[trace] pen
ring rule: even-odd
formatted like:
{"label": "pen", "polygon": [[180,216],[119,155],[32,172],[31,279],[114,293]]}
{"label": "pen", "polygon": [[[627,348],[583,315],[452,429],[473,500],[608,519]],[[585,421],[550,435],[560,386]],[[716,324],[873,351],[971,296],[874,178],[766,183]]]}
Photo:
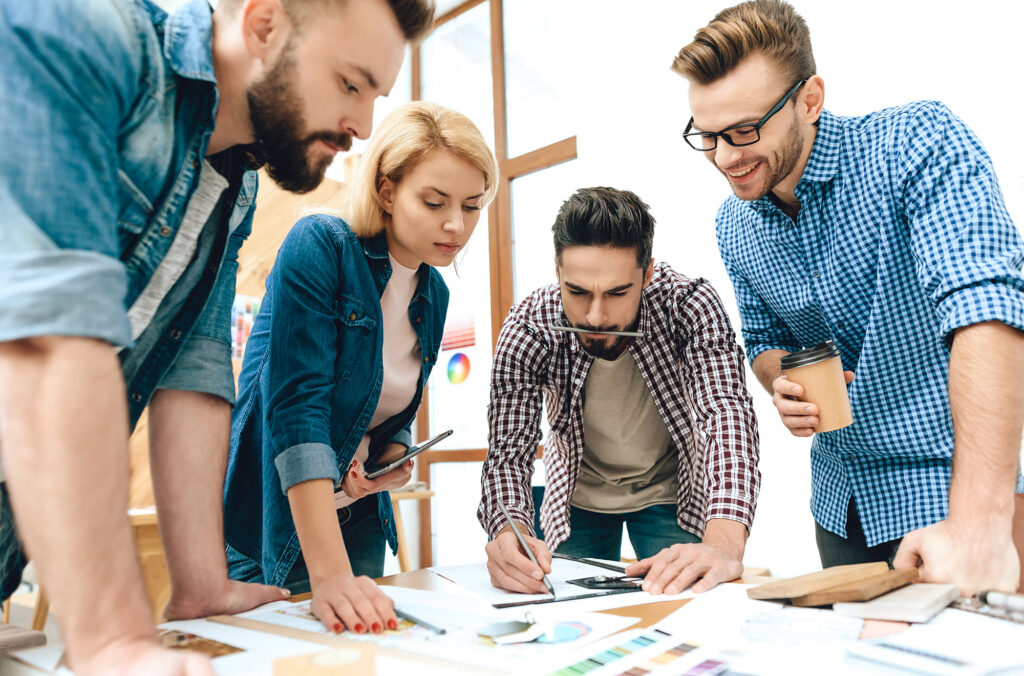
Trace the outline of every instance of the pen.
{"label": "pen", "polygon": [[412,622],[436,633],[441,635],[446,634],[446,629],[430,623],[407,612],[395,606],[394,611],[397,616]]}
{"label": "pen", "polygon": [[[522,547],[532,562],[540,568],[540,566],[536,558],[512,519],[508,511],[499,496],[496,499],[498,505]],[[554,598],[555,592],[547,576],[543,574],[542,581],[549,592]]]}
{"label": "pen", "polygon": [[1024,612],[1024,595],[1018,594],[1006,593],[995,591],[984,591],[978,594],[978,597],[982,602],[994,607],[1017,612]]}
{"label": "pen", "polygon": [[556,331],[571,332],[585,334],[599,334],[630,337],[640,337],[644,338],[648,335],[642,332],[628,331],[602,330],[598,330],[582,329],[574,327],[562,326],[552,326],[551,329]]}

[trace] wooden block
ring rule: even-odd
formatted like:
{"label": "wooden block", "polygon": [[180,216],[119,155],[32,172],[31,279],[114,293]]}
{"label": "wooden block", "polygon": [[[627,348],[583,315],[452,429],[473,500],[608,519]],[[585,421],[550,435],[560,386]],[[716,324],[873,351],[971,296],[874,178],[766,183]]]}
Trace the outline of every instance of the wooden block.
{"label": "wooden block", "polygon": [[803,596],[792,598],[791,602],[793,606],[811,607],[829,605],[839,602],[867,601],[890,591],[907,585],[915,581],[917,577],[917,568],[889,570],[880,575],[832,587]]}
{"label": "wooden block", "polygon": [[939,584],[915,583],[866,602],[843,602],[834,604],[833,609],[836,613],[857,618],[911,622],[927,622],[960,595],[955,585]]}
{"label": "wooden block", "polygon": [[317,653],[273,660],[273,676],[374,676],[376,648],[373,644],[365,644],[355,647],[338,649]]}
{"label": "wooden block", "polygon": [[814,573],[768,583],[748,589],[748,598],[760,600],[782,600],[805,596],[822,590],[882,574],[889,569],[886,561],[875,562],[831,567]]}

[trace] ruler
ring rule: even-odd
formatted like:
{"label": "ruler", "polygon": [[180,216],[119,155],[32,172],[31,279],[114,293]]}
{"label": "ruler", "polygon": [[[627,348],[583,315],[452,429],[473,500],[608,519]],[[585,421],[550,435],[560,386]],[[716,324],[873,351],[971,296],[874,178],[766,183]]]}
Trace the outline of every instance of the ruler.
{"label": "ruler", "polygon": [[634,593],[642,591],[640,588],[634,589],[613,589],[591,593],[560,598],[548,598],[515,602],[511,602],[492,604],[494,608],[499,609],[519,607],[533,605],[545,604],[601,597],[615,594]]}

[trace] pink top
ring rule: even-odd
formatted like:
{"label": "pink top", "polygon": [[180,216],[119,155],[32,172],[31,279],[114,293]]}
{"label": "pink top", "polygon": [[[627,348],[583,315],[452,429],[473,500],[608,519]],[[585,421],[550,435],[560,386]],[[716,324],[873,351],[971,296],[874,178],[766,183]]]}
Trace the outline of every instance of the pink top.
{"label": "pink top", "polygon": [[[383,346],[382,358],[383,378],[378,404],[369,426],[371,430],[408,407],[414,398],[421,372],[421,347],[410,322],[408,309],[418,284],[418,270],[404,267],[389,254],[392,274],[380,300],[382,314]],[[365,434],[354,456],[363,464],[367,460],[370,436]],[[335,505],[337,509],[355,502],[339,490],[335,494]],[[342,478],[349,469],[345,466],[342,470]]]}

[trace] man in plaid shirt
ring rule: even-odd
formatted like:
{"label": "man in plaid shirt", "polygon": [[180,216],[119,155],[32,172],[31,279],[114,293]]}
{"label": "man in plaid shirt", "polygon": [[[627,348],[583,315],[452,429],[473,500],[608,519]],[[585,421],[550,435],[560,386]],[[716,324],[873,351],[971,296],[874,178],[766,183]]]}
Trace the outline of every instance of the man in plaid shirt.
{"label": "man in plaid shirt", "polygon": [[824,110],[824,82],[816,72],[807,24],[782,0],[755,0],[721,11],[678,55],[672,68],[689,80],[692,117],[683,138],[716,166],[734,192],[721,207],[717,220],[718,245],[737,294],[746,349],[757,377],[770,393],[784,423],[795,436],[811,436],[818,420],[817,406],[799,400],[803,389],[780,373],[780,357],[828,338],[836,341],[846,370],[854,422],[846,428],[815,435],[811,451],[811,507],[823,566],[887,559],[896,567],[920,566],[921,580],[956,583],[965,596],[984,589],[1016,590],[1021,566],[1012,536],[1016,503],[1018,548],[1024,534],[1024,513],[1018,467],[1024,411],[1024,242],[1007,212],[989,157],[972,131],[940,102],[917,102],[857,117],[841,117]]}
{"label": "man in plaid shirt", "polygon": [[[492,584],[512,591],[543,592],[542,573],[550,572],[551,550],[572,555],[617,560],[624,524],[640,560],[626,569],[627,575],[645,575],[644,588],[651,593],[678,593],[700,578],[693,591],[704,591],[741,575],[744,547],[753,516],[759,486],[757,425],[745,380],[742,354],[718,295],[704,279],[690,279],[651,258],[654,222],[646,205],[634,193],[606,188],[581,189],[563,204],[553,227],[558,284],[537,289],[510,312],[500,334],[492,366],[488,456],[483,468],[483,498],[477,515],[491,539],[486,548]],[[541,426],[543,398],[551,430],[543,455],[547,484],[540,517],[544,539],[526,538],[540,565],[534,565],[521,550],[497,503],[503,502],[521,532],[534,534],[531,477]],[[573,327],[594,333],[559,332],[556,327]],[[601,331],[637,332],[639,337],[606,334]]]}

